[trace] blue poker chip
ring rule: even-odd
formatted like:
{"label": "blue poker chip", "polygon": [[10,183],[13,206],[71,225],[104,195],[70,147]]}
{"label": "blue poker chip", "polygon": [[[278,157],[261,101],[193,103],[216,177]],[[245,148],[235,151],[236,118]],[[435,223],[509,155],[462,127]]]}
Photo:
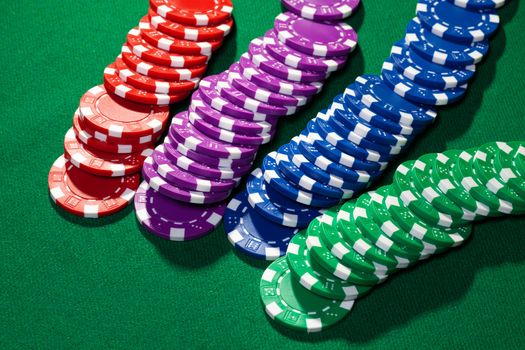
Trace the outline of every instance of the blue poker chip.
{"label": "blue poker chip", "polygon": [[[316,166],[326,171],[347,181],[359,183],[367,183],[375,179],[380,174],[380,170],[372,171],[357,170],[343,165],[324,156],[315,145],[324,142],[320,139],[316,139],[317,142],[313,142],[313,136],[310,134],[301,134],[299,141],[297,150],[307,159]],[[291,150],[294,151],[293,144]],[[317,122],[316,118],[313,122]]]}
{"label": "blue poker chip", "polygon": [[475,10],[489,10],[496,9],[501,7],[505,4],[505,0],[448,0],[456,6],[463,8]]}
{"label": "blue poker chip", "polygon": [[479,63],[487,53],[489,48],[489,42],[486,40],[468,45],[455,43],[445,40],[433,34],[422,26],[420,20],[416,17],[409,22],[406,31],[405,41],[411,48],[424,58],[434,63],[452,68],[460,68]]}
{"label": "blue poker chip", "polygon": [[467,89],[467,84],[452,89],[444,90],[433,89],[424,87],[406,78],[395,69],[394,64],[391,58],[388,58],[384,63],[382,67],[382,76],[385,83],[400,96],[412,102],[425,104],[435,106],[441,106],[450,104],[457,101],[463,97]]}
{"label": "blue poker chip", "polygon": [[499,27],[500,19],[494,10],[467,10],[455,5],[448,0],[419,0],[416,10],[416,15],[420,20],[422,25],[435,35],[449,41],[466,44],[483,41],[491,37]]}
{"label": "blue poker chip", "polygon": [[[345,141],[367,149],[373,150],[381,154],[396,155],[401,152],[402,148],[398,146],[388,146],[377,143],[370,140],[369,139],[358,134],[353,130],[346,128],[341,122],[329,115],[329,111],[324,110],[316,116],[316,121],[317,125],[330,133],[334,133],[336,134]],[[343,147],[335,146],[343,150]],[[343,145],[342,141],[338,144]]]}
{"label": "blue poker chip", "polygon": [[306,190],[299,189],[297,186],[287,179],[284,176],[280,171],[277,165],[276,152],[270,152],[263,160],[262,169],[264,181],[282,193],[285,196],[301,204],[314,207],[325,208],[339,204],[339,199],[317,194]]}
{"label": "blue poker chip", "polygon": [[423,86],[435,89],[451,89],[466,84],[473,78],[476,68],[475,64],[460,68],[450,68],[433,63],[424,58],[406,44],[403,39],[392,46],[391,53],[391,57],[397,70],[405,77]]}
{"label": "blue poker chip", "polygon": [[248,205],[248,193],[244,190],[231,200],[224,215],[224,229],[231,244],[238,250],[257,259],[274,260],[286,254],[289,241],[300,229],[286,227],[267,220]]}
{"label": "blue poker chip", "polygon": [[344,198],[345,199],[351,197],[352,193],[351,192],[349,197],[343,190],[333,186],[322,183],[308,176],[291,161],[289,153],[289,145],[285,144],[278,149],[276,157],[278,168],[286,179],[290,180],[294,184],[302,189],[321,195],[338,199]]}
{"label": "blue poker chip", "polygon": [[315,208],[300,204],[281,195],[264,181],[261,169],[259,168],[253,171],[249,177],[247,182],[246,189],[248,193],[248,201],[251,207],[266,219],[283,226],[291,228],[306,228],[312,220],[323,213]]}
{"label": "blue poker chip", "polygon": [[412,126],[425,126],[433,123],[438,113],[431,107],[413,103],[400,97],[387,86],[379,76],[373,75],[364,75],[356,78],[355,83],[357,90],[361,96],[361,102],[373,111],[396,122]]}
{"label": "blue poker chip", "polygon": [[[351,191],[355,193],[365,188],[368,183],[357,182],[351,179],[345,179],[331,173],[326,170],[319,167],[309,160],[303,153],[302,146],[299,150],[299,145],[303,146],[303,144],[300,137],[294,137],[289,143],[289,149],[292,162],[307,175],[319,181],[333,186],[337,186],[347,191]],[[304,144],[314,148],[314,146],[310,144],[304,143]],[[319,164],[322,160],[316,161],[319,165],[323,166],[323,164]],[[332,162],[327,161],[328,165]]]}
{"label": "blue poker chip", "polygon": [[325,110],[319,112],[315,119],[316,127],[321,138],[343,152],[357,157],[356,154],[364,154],[366,160],[385,162],[390,161],[393,157],[393,155],[386,153],[379,153],[379,151],[367,149],[352,142],[342,137],[331,128],[325,120],[327,111]]}
{"label": "blue poker chip", "polygon": [[350,84],[345,90],[343,95],[345,106],[349,108],[358,116],[362,119],[375,126],[393,134],[399,134],[407,136],[415,136],[425,129],[422,127],[414,127],[395,122],[390,119],[382,117],[367,107],[362,103],[360,94],[357,92],[355,84]]}
{"label": "blue poker chip", "polygon": [[402,135],[389,133],[382,129],[370,124],[356,115],[354,113],[351,109],[347,108],[345,104],[343,95],[342,94],[335,97],[333,102],[329,108],[329,115],[335,120],[341,123],[347,128],[348,132],[352,132],[375,143],[378,143],[382,145],[396,147],[403,147],[408,143],[409,139]]}
{"label": "blue poker chip", "polygon": [[387,166],[387,162],[379,162],[363,160],[341,151],[331,144],[322,139],[317,130],[315,119],[308,122],[306,130],[300,136],[301,140],[311,144],[325,157],[337,163],[355,170],[361,170],[371,172],[382,171]]}

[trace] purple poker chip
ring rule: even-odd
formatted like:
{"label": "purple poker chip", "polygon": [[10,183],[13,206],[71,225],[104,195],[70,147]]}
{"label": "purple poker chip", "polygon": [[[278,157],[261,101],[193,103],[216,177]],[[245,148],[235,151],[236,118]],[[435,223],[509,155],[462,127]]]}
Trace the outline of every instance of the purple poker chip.
{"label": "purple poker chip", "polygon": [[196,113],[205,121],[220,128],[234,132],[238,132],[249,135],[255,135],[263,133],[269,133],[273,131],[277,122],[276,120],[255,122],[252,122],[241,119],[237,119],[224,115],[212,108],[202,100],[198,91],[197,90],[192,97],[189,111]]}
{"label": "purple poker chip", "polygon": [[274,23],[274,28],[280,41],[294,49],[310,55],[321,57],[331,57],[347,55],[354,50],[357,44],[357,34],[353,28],[344,22],[324,23],[311,21],[298,16],[290,12],[286,12],[277,16]]}
{"label": "purple poker chip", "polygon": [[235,117],[251,121],[257,121],[266,120],[270,117],[266,114],[253,112],[238,106],[224,98],[220,96],[216,86],[220,78],[220,75],[215,75],[204,78],[200,83],[199,90],[201,98],[209,105],[213,108],[222,113]]}
{"label": "purple poker chip", "polygon": [[260,87],[249,80],[242,75],[242,69],[239,63],[237,62],[230,66],[228,73],[228,80],[232,85],[234,87],[248,96],[257,100],[271,105],[284,107],[289,106],[297,107],[304,106],[310,100],[303,96],[292,96],[276,93]]}
{"label": "purple poker chip", "polygon": [[306,19],[317,21],[335,21],[344,19],[352,15],[353,11],[359,6],[360,0],[281,0],[282,4],[290,11]]}
{"label": "purple poker chip", "polygon": [[270,142],[274,134],[275,133],[265,133],[258,135],[247,135],[225,130],[210,124],[205,121],[195,112],[189,112],[189,119],[193,126],[204,134],[217,140],[230,143],[236,145],[262,145]]}
{"label": "purple poker chip", "polygon": [[221,192],[206,192],[194,191],[182,188],[172,184],[163,177],[160,173],[155,170],[154,165],[155,160],[152,159],[152,157],[148,157],[144,163],[144,166],[142,172],[144,179],[149,185],[153,189],[159,192],[163,195],[176,200],[194,204],[203,204],[216,203],[222,201],[228,197],[231,191]]}
{"label": "purple poker chip", "polygon": [[264,72],[255,66],[246,52],[241,57],[239,61],[242,71],[242,75],[247,79],[257,85],[274,92],[285,95],[296,96],[303,96],[310,97],[320,92],[323,86],[323,83],[316,82],[305,84],[287,81],[276,77],[270,74]]}
{"label": "purple poker chip", "polygon": [[214,140],[203,134],[191,125],[188,119],[188,112],[186,111],[178,114],[173,117],[169,130],[169,138],[175,140],[186,147],[196,152],[200,152],[209,156],[230,159],[239,159],[256,156],[255,155],[258,149],[257,147],[241,146],[236,146],[215,140]]}
{"label": "purple poker chip", "polygon": [[[237,186],[240,181],[240,178],[229,180],[212,180],[198,177],[175,166],[168,163],[170,162],[158,165],[151,156],[146,159],[142,172],[147,173],[145,177],[153,178],[160,175],[160,179],[156,181],[157,186],[150,185],[156,190],[166,195],[170,196],[171,190],[168,185],[190,191],[196,191],[205,193],[214,192],[218,193],[231,191]],[[164,190],[159,187],[166,187]],[[158,175],[153,175],[155,171]],[[166,185],[163,184],[165,181]]]}
{"label": "purple poker chip", "polygon": [[201,206],[174,200],[161,194],[152,188],[144,181],[136,192],[134,202],[137,218],[141,224],[143,226],[152,233],[162,238],[177,241],[184,241],[196,239],[205,236],[215,228],[221,220],[226,210],[226,202],[211,205]]}
{"label": "purple poker chip", "polygon": [[233,87],[227,79],[227,74],[221,75],[221,79],[217,83],[216,88],[219,92],[221,96],[240,107],[249,110],[253,112],[265,114],[277,117],[294,114],[297,110],[297,107],[287,106],[289,107],[275,106],[250,98],[242,92]]}
{"label": "purple poker chip", "polygon": [[[204,164],[199,163],[192,160],[178,152],[175,148],[170,147],[169,139],[152,154],[155,161],[159,166],[165,164],[175,166],[183,170],[191,173],[197,176],[213,180],[229,180],[241,177],[251,170],[251,164],[244,165],[240,167],[232,168],[218,168],[210,167]],[[165,152],[165,148],[167,150],[169,148],[169,152]]]}
{"label": "purple poker chip", "polygon": [[267,31],[263,38],[266,50],[270,55],[279,61],[289,66],[302,70],[306,70],[324,73],[330,73],[339,70],[347,62],[347,56],[343,56],[328,58],[323,58],[311,56],[291,48],[282,43],[278,38],[274,29]]}
{"label": "purple poker chip", "polygon": [[265,48],[265,43],[262,37],[251,40],[248,52],[251,57],[252,62],[263,71],[282,79],[301,83],[318,82],[322,82],[328,77],[329,73],[325,73],[296,69],[286,65],[272,57]]}
{"label": "purple poker chip", "polygon": [[209,156],[192,150],[172,138],[168,135],[163,143],[169,144],[169,147],[165,147],[168,153],[170,149],[176,149],[180,153],[189,158],[197,162],[200,162],[207,165],[211,167],[227,168],[231,169],[244,166],[248,164],[252,164],[254,160],[256,155],[250,157],[239,159],[230,159],[214,157]]}

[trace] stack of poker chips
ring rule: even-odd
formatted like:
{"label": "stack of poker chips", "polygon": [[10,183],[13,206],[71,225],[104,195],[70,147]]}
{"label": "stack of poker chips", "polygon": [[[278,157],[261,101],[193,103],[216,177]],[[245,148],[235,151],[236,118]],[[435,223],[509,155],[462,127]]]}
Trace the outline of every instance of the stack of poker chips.
{"label": "stack of poker chips", "polygon": [[[348,6],[332,13],[333,22],[326,22],[329,12],[326,5],[317,5],[308,14],[309,20],[292,12],[282,13],[275,18],[274,27],[263,36],[252,41],[247,52],[225,72],[202,80],[198,89],[192,96],[190,108],[174,117],[165,140],[144,163],[143,172],[144,180],[135,197],[136,215],[141,224],[152,233],[164,239],[183,241],[199,238],[211,232],[221,220],[226,209],[226,201],[243,176],[249,173],[260,145],[269,142],[275,133],[278,120],[294,113],[320,91],[326,78],[345,64],[347,57],[357,45],[357,36],[352,27],[338,20],[348,15],[359,1],[340,1]],[[321,22],[316,13],[325,14]]]}
{"label": "stack of poker chips", "polygon": [[73,127],[67,132],[64,142],[64,155],[57,159],[50,172],[48,181],[51,197],[60,207],[73,214],[90,218],[95,218],[112,214],[126,207],[133,197],[140,183],[140,173],[144,160],[153,153],[153,149],[168,124],[169,114],[169,105],[186,99],[198,85],[200,78],[205,72],[212,52],[219,48],[233,25],[231,0],[216,0],[210,4],[202,2],[187,9],[184,0],[151,0],[148,15],[141,19],[139,26],[129,31],[126,42],[116,60],[104,70],[104,84],[92,88],[80,99],[80,105],[73,118]]}
{"label": "stack of poker chips", "polygon": [[260,284],[260,293],[266,312],[276,323],[297,330],[311,332],[320,331],[340,321],[350,312],[355,300],[369,292],[372,287],[382,282],[395,272],[413,265],[436,254],[443,253],[462,244],[471,234],[473,222],[503,215],[525,215],[525,141],[488,143],[478,148],[464,151],[453,150],[425,155],[415,161],[407,161],[397,168],[392,184],[378,188],[340,206],[330,209],[291,239],[286,256],[276,260],[264,271]]}
{"label": "stack of poker chips", "polygon": [[[229,205],[225,219],[225,230],[231,243],[239,250],[256,258],[274,260],[283,255],[292,237],[326,209],[360,193],[382,174],[389,162],[406,148],[437,116],[435,106],[448,104],[459,100],[467,90],[467,83],[474,75],[476,65],[488,51],[488,38],[498,29],[499,19],[492,1],[468,1],[420,0],[417,6],[417,17],[411,20],[407,28],[405,39],[397,42],[392,48],[391,55],[384,63],[381,76],[371,75],[360,76],[340,95],[336,96],[329,108],[319,113],[307,126],[301,134],[265,157],[261,169],[256,169],[249,177],[245,192],[238,195]],[[242,231],[243,239],[237,239]]]}

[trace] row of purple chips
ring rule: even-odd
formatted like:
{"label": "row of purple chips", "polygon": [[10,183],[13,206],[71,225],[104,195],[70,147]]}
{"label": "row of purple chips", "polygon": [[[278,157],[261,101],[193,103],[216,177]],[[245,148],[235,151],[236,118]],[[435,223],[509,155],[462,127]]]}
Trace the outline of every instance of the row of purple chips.
{"label": "row of purple chips", "polygon": [[318,22],[301,17],[291,12],[286,12],[276,17],[273,28],[262,37],[252,41],[247,52],[225,72],[202,80],[198,89],[192,96],[189,109],[176,115],[173,119],[166,139],[145,162],[143,170],[144,181],[135,198],[136,214],[142,225],[152,233],[165,239],[181,241],[196,239],[209,233],[216,227],[225,213],[227,200],[244,175],[249,173],[260,146],[270,142],[276,131],[277,124],[280,119],[293,114],[322,89],[324,81],[331,73],[341,68],[357,44],[357,35],[350,26],[342,22]]}
{"label": "row of purple chips", "polygon": [[[359,194],[380,176],[390,161],[403,151],[427,127],[432,124],[437,116],[434,106],[450,104],[459,100],[465,93],[467,84],[474,76],[475,66],[488,50],[488,38],[495,32],[499,20],[487,0],[469,3],[480,6],[486,3],[487,9],[466,8],[449,0],[419,0],[417,15],[407,26],[406,37],[392,45],[391,55],[384,63],[381,76],[365,75],[359,77],[345,89],[344,93],[335,97],[331,105],[309,122],[301,134],[264,158],[260,169],[255,169],[249,177],[244,191],[239,194],[229,203],[224,222],[229,239],[239,236],[239,226],[245,227],[251,237],[241,249],[244,253],[260,259],[274,260],[285,254],[291,238],[325,210]],[[458,33],[465,33],[461,38]]]}

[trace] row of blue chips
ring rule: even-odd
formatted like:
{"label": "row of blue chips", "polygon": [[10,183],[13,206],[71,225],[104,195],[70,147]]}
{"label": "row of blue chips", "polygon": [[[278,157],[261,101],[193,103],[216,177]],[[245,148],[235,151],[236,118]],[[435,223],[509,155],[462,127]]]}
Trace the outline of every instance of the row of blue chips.
{"label": "row of blue chips", "polygon": [[248,180],[246,189],[230,202],[224,218],[225,230],[231,243],[242,252],[259,259],[274,260],[285,254],[290,239],[326,209],[360,193],[379,177],[389,161],[401,153],[438,116],[434,106],[447,105],[457,101],[463,97],[477,65],[487,53],[489,46],[488,40],[498,28],[499,18],[494,9],[500,6],[501,1],[479,0],[419,0],[416,11],[417,16],[411,20],[406,30],[406,36],[392,47],[391,54],[383,64],[381,76],[371,75],[360,76],[340,95],[336,96],[331,105],[311,120],[301,134],[265,157],[261,168],[253,171]]}

